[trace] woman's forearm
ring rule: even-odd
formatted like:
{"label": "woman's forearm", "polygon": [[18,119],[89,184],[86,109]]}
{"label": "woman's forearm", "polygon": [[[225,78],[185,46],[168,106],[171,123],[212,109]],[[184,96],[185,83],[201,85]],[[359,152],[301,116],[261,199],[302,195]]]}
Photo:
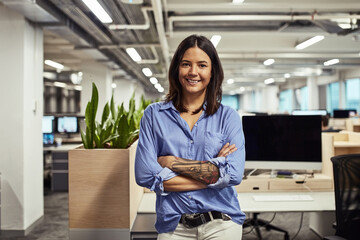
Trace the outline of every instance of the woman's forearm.
{"label": "woman's forearm", "polygon": [[182,176],[177,176],[175,177],[170,179],[163,182],[164,190],[168,192],[174,192],[189,191],[198,190],[202,189],[207,188],[207,185],[200,182],[196,180],[192,179]]}

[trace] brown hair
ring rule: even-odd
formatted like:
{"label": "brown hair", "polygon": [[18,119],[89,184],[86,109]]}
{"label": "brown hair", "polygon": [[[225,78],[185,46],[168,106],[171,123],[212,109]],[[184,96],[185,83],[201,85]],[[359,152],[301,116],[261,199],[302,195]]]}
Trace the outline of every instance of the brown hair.
{"label": "brown hair", "polygon": [[[181,101],[182,97],[182,88],[179,79],[179,66],[184,54],[186,50],[193,47],[197,47],[203,50],[209,57],[211,61],[212,66],[210,83],[207,86],[205,99],[206,105],[206,114],[211,115],[215,113],[218,109],[220,105],[222,97],[222,91],[221,87],[224,77],[223,69],[219,58],[217,52],[215,48],[210,40],[203,36],[195,35],[191,35],[183,40],[179,45],[172,59],[169,70],[169,91],[166,97],[165,101],[167,102],[172,101],[176,109],[180,112],[187,112],[186,108]],[[202,108],[201,107],[192,114],[198,113]]]}

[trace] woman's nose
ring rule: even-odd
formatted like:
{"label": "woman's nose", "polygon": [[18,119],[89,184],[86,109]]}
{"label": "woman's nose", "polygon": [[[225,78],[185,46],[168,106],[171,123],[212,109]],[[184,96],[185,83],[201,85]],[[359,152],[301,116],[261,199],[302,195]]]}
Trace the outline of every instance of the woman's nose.
{"label": "woman's nose", "polygon": [[197,75],[197,67],[196,66],[192,66],[191,68],[190,66],[189,73],[191,75]]}

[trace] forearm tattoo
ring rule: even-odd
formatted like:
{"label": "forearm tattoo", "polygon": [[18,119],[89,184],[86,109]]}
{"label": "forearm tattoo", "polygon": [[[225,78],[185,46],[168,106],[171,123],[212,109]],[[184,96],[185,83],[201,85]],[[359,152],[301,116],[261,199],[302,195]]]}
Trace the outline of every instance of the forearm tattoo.
{"label": "forearm tattoo", "polygon": [[219,176],[219,170],[217,166],[208,161],[202,161],[190,160],[177,157],[175,157],[176,160],[172,162],[171,169],[181,175],[189,177],[203,183],[207,185],[215,183],[218,180]]}

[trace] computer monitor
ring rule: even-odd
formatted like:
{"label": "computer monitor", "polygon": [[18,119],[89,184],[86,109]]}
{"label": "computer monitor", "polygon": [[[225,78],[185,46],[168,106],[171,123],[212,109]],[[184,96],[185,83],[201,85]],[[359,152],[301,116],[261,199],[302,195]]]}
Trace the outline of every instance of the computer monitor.
{"label": "computer monitor", "polygon": [[292,113],[292,115],[317,115],[326,116],[327,114],[327,110],[293,110]]}
{"label": "computer monitor", "polygon": [[266,169],[281,170],[321,170],[322,164],[321,141],[321,115],[298,116],[290,115],[271,115],[267,116],[242,116],[245,145],[246,158],[245,167],[248,168]]}
{"label": "computer monitor", "polygon": [[50,146],[54,144],[54,134],[52,133],[43,133],[43,145],[46,146]]}
{"label": "computer monitor", "polygon": [[334,109],[333,112],[333,118],[348,118],[356,115],[357,111],[356,109]]}
{"label": "computer monitor", "polygon": [[53,133],[54,131],[54,121],[55,117],[53,116],[43,116],[42,121],[42,132],[45,133]]}
{"label": "computer monitor", "polygon": [[68,133],[66,134],[73,133],[78,133],[78,120],[76,116],[64,116],[60,117],[57,117],[57,132],[60,133]]}

